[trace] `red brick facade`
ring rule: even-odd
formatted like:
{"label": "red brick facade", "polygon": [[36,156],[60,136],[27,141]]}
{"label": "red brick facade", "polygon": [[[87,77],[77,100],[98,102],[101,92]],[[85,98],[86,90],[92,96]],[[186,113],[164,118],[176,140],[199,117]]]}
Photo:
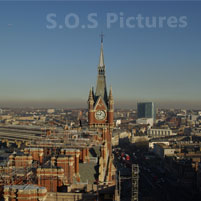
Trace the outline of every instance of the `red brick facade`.
{"label": "red brick facade", "polygon": [[4,198],[5,200],[14,201],[37,201],[41,200],[42,201],[46,200],[47,192],[46,188],[42,187],[39,187],[35,185],[7,185],[9,186],[4,186]]}
{"label": "red brick facade", "polygon": [[23,168],[30,167],[32,164],[33,160],[32,156],[28,155],[17,155],[13,154],[9,156],[9,166],[18,168],[25,167]]}
{"label": "red brick facade", "polygon": [[[113,106],[113,102],[110,102],[109,105],[110,106],[109,109],[107,105],[106,105],[101,97],[100,96],[96,103],[95,104],[93,100],[89,100],[88,117],[88,122],[90,127],[103,127],[108,126],[112,127],[113,125],[113,117],[114,113]],[[105,113],[105,118],[101,120],[98,120],[96,117],[96,112],[98,111],[104,111]]]}
{"label": "red brick facade", "polygon": [[57,188],[62,186],[62,185],[67,183],[66,180],[65,176],[64,171],[62,168],[58,168],[54,167],[56,168],[38,168],[37,170],[38,186],[45,187],[46,187],[47,191],[50,192],[57,192]]}
{"label": "red brick facade", "polygon": [[43,148],[25,148],[24,153],[27,154],[31,155],[33,159],[33,160],[38,161],[41,165],[43,162],[44,156],[44,152]]}

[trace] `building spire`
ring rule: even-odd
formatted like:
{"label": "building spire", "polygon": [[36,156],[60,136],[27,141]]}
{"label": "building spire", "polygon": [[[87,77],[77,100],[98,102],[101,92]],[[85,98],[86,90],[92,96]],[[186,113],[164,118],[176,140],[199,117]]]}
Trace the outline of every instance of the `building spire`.
{"label": "building spire", "polygon": [[103,52],[103,34],[99,35],[101,36],[101,49],[99,62],[98,69],[98,77],[97,81],[95,97],[97,99],[100,95],[102,98],[105,102],[106,105],[108,101],[108,100],[106,84],[105,71],[104,57]]}
{"label": "building spire", "polygon": [[104,34],[102,33],[100,34],[101,40],[101,47],[100,56],[99,63],[99,67],[103,67],[104,65],[104,60],[103,47],[103,40]]}
{"label": "building spire", "polygon": [[89,96],[88,100],[93,100],[93,90],[94,89],[90,88]]}
{"label": "building spire", "polygon": [[113,100],[112,89],[112,87],[110,87],[109,96],[109,100]]}
{"label": "building spire", "polygon": [[103,43],[104,34],[102,32],[100,35],[101,39],[101,43]]}

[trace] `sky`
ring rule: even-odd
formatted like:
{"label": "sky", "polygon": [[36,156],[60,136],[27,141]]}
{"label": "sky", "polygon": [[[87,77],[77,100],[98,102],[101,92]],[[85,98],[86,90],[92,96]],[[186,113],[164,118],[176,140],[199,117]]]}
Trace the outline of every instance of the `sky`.
{"label": "sky", "polygon": [[[108,88],[112,86],[116,107],[136,107],[136,102],[143,101],[154,101],[161,107],[201,108],[201,95],[200,91],[201,81],[200,77],[201,73],[201,1],[78,1],[18,1],[0,1],[0,107],[9,106],[21,107],[26,106],[69,107],[87,107],[87,100],[90,86],[96,86],[97,72],[100,50],[100,33],[104,32],[104,55]],[[153,17],[156,22],[151,29],[147,21],[153,22]],[[166,18],[162,25],[158,22],[162,16]],[[137,18],[140,14],[143,19],[140,24]]]}

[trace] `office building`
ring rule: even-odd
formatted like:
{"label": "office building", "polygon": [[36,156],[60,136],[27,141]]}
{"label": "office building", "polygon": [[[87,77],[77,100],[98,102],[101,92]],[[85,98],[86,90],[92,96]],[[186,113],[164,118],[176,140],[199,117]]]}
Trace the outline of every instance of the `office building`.
{"label": "office building", "polygon": [[153,102],[140,102],[142,103],[138,103],[137,106],[137,116],[139,119],[142,118],[153,118],[155,121],[155,107]]}

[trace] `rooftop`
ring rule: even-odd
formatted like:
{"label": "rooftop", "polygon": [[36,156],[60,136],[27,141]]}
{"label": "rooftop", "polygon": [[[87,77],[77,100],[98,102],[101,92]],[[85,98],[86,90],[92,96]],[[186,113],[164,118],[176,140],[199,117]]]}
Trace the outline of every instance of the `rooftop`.
{"label": "rooftop", "polygon": [[92,184],[96,181],[98,173],[98,167],[97,163],[91,162],[87,163],[81,163],[79,164],[80,172],[79,170],[80,176],[80,182],[84,183],[88,183]]}

